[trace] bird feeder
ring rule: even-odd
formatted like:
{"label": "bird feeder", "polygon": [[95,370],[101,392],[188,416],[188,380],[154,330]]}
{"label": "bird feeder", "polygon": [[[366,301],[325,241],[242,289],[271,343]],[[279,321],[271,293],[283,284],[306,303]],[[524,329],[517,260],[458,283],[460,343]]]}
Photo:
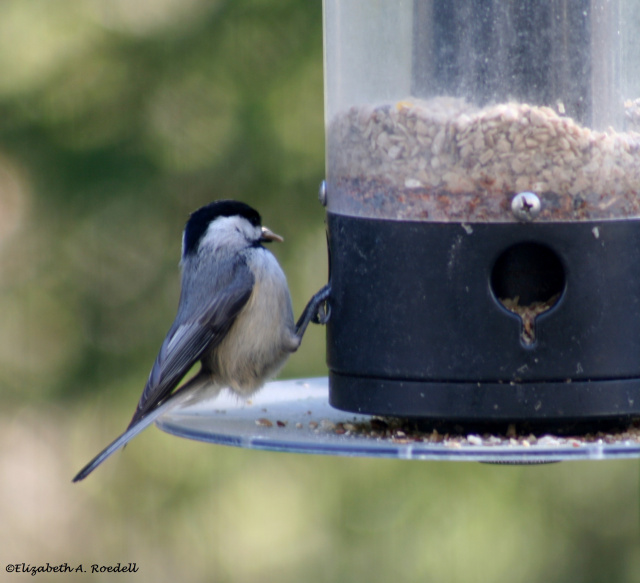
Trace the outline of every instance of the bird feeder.
{"label": "bird feeder", "polygon": [[525,2],[489,0],[324,0],[324,16],[327,168],[325,194],[330,258],[331,316],[327,330],[330,402],[334,407],[351,412],[461,423],[527,422],[561,428],[569,424],[627,419],[640,415],[640,5],[633,0],[586,0]]}

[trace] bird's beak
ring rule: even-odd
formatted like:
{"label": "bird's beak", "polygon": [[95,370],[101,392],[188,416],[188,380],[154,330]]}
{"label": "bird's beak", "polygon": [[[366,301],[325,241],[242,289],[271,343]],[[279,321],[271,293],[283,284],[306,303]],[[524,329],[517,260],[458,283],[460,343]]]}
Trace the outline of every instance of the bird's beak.
{"label": "bird's beak", "polygon": [[285,240],[281,236],[274,233],[266,227],[262,227],[262,231],[261,242],[271,242],[275,241],[279,242],[283,242]]}

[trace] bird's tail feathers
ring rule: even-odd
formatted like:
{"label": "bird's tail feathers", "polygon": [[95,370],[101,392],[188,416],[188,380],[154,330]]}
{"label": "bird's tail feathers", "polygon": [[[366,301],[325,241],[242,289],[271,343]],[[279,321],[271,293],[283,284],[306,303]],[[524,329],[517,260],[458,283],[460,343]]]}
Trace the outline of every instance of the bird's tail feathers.
{"label": "bird's tail feathers", "polygon": [[125,446],[129,441],[140,433],[155,421],[160,416],[169,410],[190,398],[190,391],[185,391],[181,389],[168,398],[162,403],[139,420],[134,425],[130,427],[90,461],[73,479],[73,483],[84,479],[109,457],[119,449]]}

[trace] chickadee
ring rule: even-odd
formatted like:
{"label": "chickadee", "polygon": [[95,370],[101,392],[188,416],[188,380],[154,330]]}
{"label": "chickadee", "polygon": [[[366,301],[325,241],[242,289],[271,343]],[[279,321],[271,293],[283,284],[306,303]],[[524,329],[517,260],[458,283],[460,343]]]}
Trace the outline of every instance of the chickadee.
{"label": "chickadee", "polygon": [[[262,244],[283,239],[261,225],[261,218],[258,212],[246,204],[230,200],[220,200],[203,207],[191,214],[183,232],[181,266],[182,270],[181,293],[176,318],[163,343],[127,430],[86,465],[74,478],[74,482],[84,479],[100,464],[169,409],[191,400],[214,396],[225,386],[245,399],[259,390],[266,381],[277,373],[292,352],[296,351],[309,322],[326,323],[320,309],[329,296],[329,287],[325,287],[312,298],[295,327],[290,294],[285,276],[276,259]],[[181,387],[173,391],[197,360],[202,364],[199,372]]]}

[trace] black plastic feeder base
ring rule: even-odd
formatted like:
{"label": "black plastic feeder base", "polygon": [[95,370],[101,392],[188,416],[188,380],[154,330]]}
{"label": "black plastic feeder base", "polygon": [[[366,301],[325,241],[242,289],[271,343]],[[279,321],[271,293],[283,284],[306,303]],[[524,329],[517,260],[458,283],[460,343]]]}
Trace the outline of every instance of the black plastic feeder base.
{"label": "black plastic feeder base", "polygon": [[[458,424],[526,423],[558,429],[569,425],[625,422],[640,416],[640,222],[636,220],[562,223],[507,223],[473,224],[413,222],[358,218],[328,213],[328,225],[332,295],[327,338],[331,404],[339,410]],[[534,306],[543,306],[536,317],[526,315]],[[514,304],[526,309],[513,311]]]}
{"label": "black plastic feeder base", "polygon": [[640,379],[568,383],[557,382],[516,384],[494,383],[457,383],[389,380],[347,376],[330,373],[330,404],[339,409],[353,412],[422,420],[426,426],[453,433],[465,433],[471,431],[505,433],[512,424],[518,425],[518,430],[541,433],[551,430],[562,432],[581,432],[629,425],[637,414],[640,395]]}

